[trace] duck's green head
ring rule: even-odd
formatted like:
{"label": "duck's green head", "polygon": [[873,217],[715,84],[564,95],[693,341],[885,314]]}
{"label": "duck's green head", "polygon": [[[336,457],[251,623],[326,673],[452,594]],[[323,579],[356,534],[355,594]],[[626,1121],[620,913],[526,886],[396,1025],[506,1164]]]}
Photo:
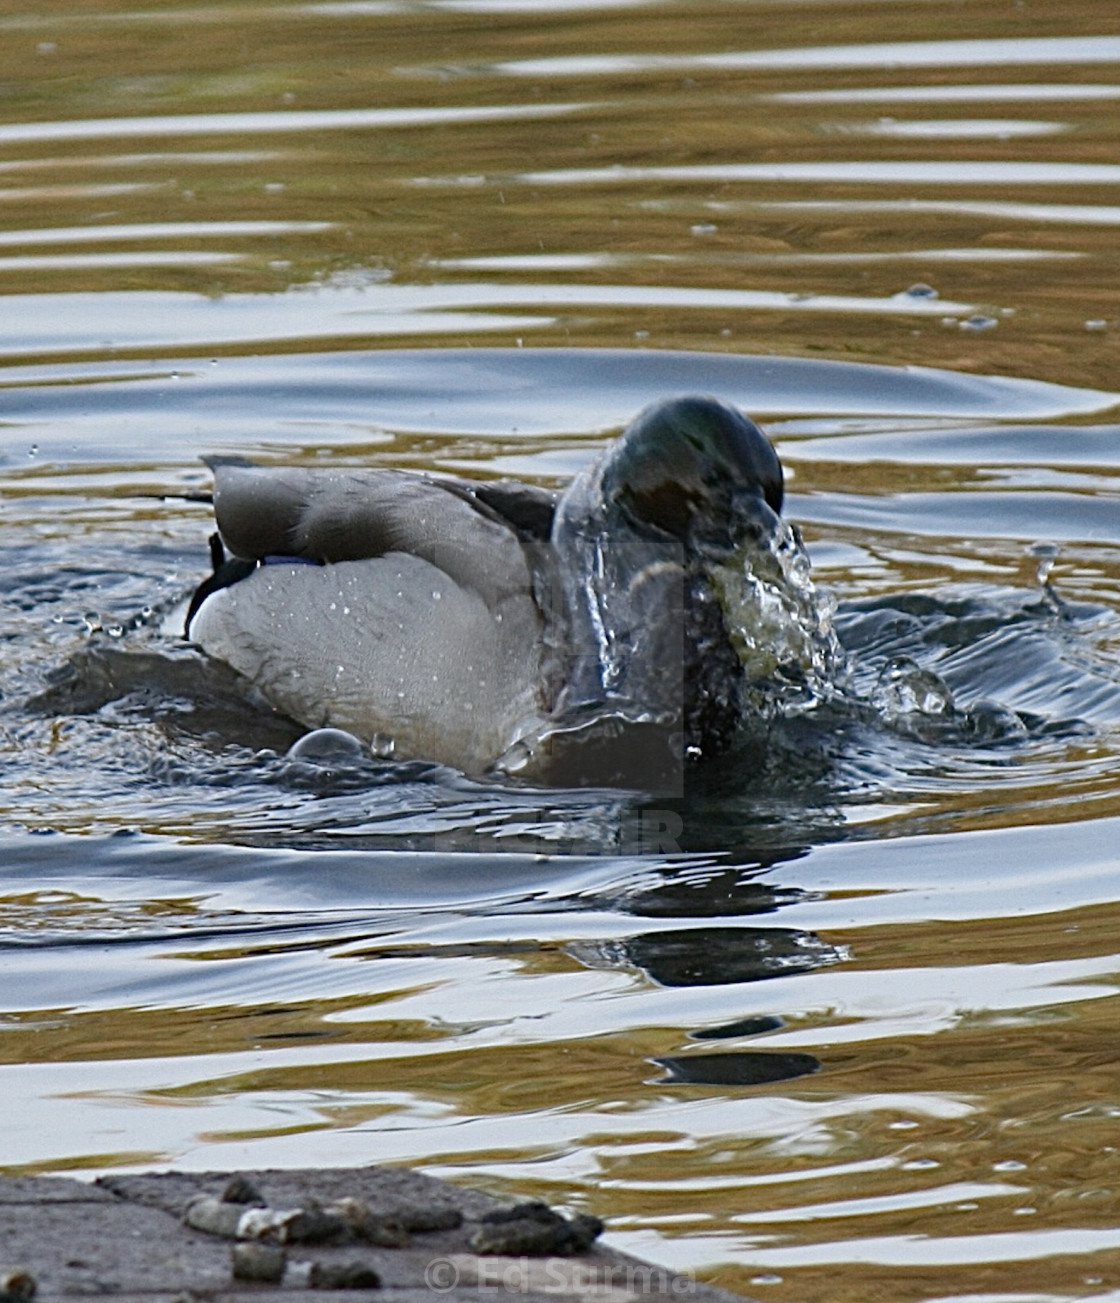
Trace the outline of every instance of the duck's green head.
{"label": "duck's green head", "polygon": [[738,410],[710,397],[686,396],[661,401],[645,409],[566,489],[556,507],[550,540],[555,588],[540,591],[560,596],[545,607],[554,687],[548,728],[540,738],[545,770],[565,783],[631,785],[666,791],[683,781],[685,760],[717,755],[732,745],[744,720],[757,707],[768,708],[765,686],[774,675],[804,679],[825,654],[827,637],[808,577],[808,560],[792,527],[782,519],[783,473],[776,453],[758,427]]}
{"label": "duck's green head", "polygon": [[750,419],[734,408],[710,397],[686,396],[659,402],[643,411],[613,445],[602,468],[601,488],[604,498],[617,502],[637,526],[667,533],[685,543],[702,539],[734,545],[734,537],[736,519],[752,501],[762,501],[777,515],[783,502],[783,476],[779,458],[766,437]]}

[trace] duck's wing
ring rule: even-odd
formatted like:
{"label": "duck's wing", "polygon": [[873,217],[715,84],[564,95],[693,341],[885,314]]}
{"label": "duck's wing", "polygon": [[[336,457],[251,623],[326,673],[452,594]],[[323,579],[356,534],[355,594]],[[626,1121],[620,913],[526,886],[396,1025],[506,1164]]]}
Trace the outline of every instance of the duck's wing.
{"label": "duck's wing", "polygon": [[239,461],[214,461],[214,506],[220,536],[235,557],[253,561],[271,557],[296,557],[322,564],[371,559],[392,552],[416,556],[444,571],[458,584],[478,592],[487,601],[496,601],[514,589],[527,586],[524,542],[551,514],[554,498],[545,491],[495,485],[474,486],[462,481],[444,481],[396,470],[259,467]]}
{"label": "duck's wing", "polygon": [[448,762],[469,773],[483,773],[540,713],[542,620],[536,600],[534,568],[518,531],[493,508],[442,482],[398,471],[269,468],[223,463],[215,466],[215,512],[224,543],[252,572],[207,596],[194,613],[189,634],[203,649],[247,676],[277,708],[312,728],[332,724],[372,741],[390,739],[394,755]]}
{"label": "duck's wing", "polygon": [[427,560],[398,551],[378,557],[319,566],[282,560],[257,567],[247,577],[208,596],[197,611],[189,633],[199,647],[243,674],[280,711],[310,728],[330,726],[345,729],[373,745],[381,755],[445,762],[469,774],[483,774],[526,731],[540,725],[540,618],[528,585],[491,605]]}

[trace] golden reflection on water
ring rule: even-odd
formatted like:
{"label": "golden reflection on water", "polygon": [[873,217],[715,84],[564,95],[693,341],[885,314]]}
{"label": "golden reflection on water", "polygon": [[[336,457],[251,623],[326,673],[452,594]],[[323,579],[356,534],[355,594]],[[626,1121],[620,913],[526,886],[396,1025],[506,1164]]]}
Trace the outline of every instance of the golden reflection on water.
{"label": "golden reflection on water", "polygon": [[[933,3],[677,3],[471,12],[450,4],[125,6],[94,0],[76,11],[0,14],[0,290],[8,299],[0,362],[22,365],[348,349],[397,343],[679,349],[934,366],[1116,391],[1120,107],[1115,5],[1099,0],[1046,0],[1017,8]],[[729,1045],[812,1049],[824,1064],[819,1075],[743,1091],[668,1083],[653,1058],[689,1052],[698,1005],[626,1005],[654,984],[627,966],[590,972],[554,937],[393,955],[389,941],[308,945],[321,970],[296,970],[282,988],[240,983],[255,963],[299,957],[299,940],[192,943],[190,929],[210,922],[202,898],[102,899],[90,893],[13,892],[0,901],[3,928],[89,941],[66,959],[92,977],[98,934],[164,936],[139,977],[123,968],[118,992],[3,1015],[0,1062],[43,1073],[23,1089],[44,1136],[8,1170],[87,1170],[154,1163],[407,1161],[507,1192],[587,1206],[608,1219],[619,1243],[766,1299],[819,1303],[987,1296],[1080,1298],[1115,1290],[1120,1059],[1115,1048],[1118,908],[1112,901],[1046,914],[1031,900],[1001,916],[872,925],[853,894],[850,921],[826,931],[852,958],[831,971],[711,992],[710,1022],[772,1007],[786,1019],[779,1033]],[[1050,493],[1069,532],[1052,575],[1064,599],[1118,603],[1120,559],[1111,531],[1077,524],[1077,510],[1114,507],[1116,454],[1015,453],[848,455],[791,426],[775,429],[810,542],[831,547],[818,572],[846,598],[932,590],[950,580],[1030,587],[1033,561],[1012,529],[950,529],[943,506],[992,489]],[[1069,823],[1120,814],[1113,747],[1094,738],[999,774],[978,764],[950,789],[920,775],[872,830],[879,835]],[[48,544],[155,535],[194,543],[202,516],[131,498],[170,480],[153,440],[97,467],[5,466],[5,523]],[[528,452],[522,439],[377,432],[375,415],[344,449],[303,428],[279,431],[270,454],[483,473],[510,460],[542,480],[600,435],[558,436]],[[222,842],[222,817],[160,807],[143,827],[165,836]],[[908,530],[889,519],[893,499],[931,497]],[[167,975],[207,968],[219,977],[184,994]],[[835,518],[880,506],[879,525]]]}
{"label": "golden reflection on water", "polygon": [[[1078,168],[1115,168],[1116,98],[1085,94],[1078,81],[1103,83],[1116,60],[1107,5],[1092,1],[1017,14],[954,9],[948,46],[934,6],[662,5],[499,15],[278,6],[135,14],[98,4],[60,18],[9,18],[0,58],[8,136],[1,127],[3,224],[17,237],[0,262],[6,292],[182,289],[201,294],[266,293],[374,268],[400,284],[463,281],[450,267],[461,256],[611,255],[603,303],[533,313],[542,286],[598,284],[604,268],[518,276],[533,322],[488,331],[491,343],[568,343],[809,354],[1047,377],[1108,388],[1114,381],[1114,345],[1085,325],[1112,316],[1116,177],[1081,184]],[[865,311],[649,307],[611,311],[611,286],[711,290],[865,301]],[[947,303],[969,305],[931,320],[886,319],[877,308],[919,281],[934,285]],[[953,89],[972,100],[992,82],[999,118],[962,117]],[[911,178],[868,185],[859,174],[878,164],[916,166]],[[1045,79],[1052,134],[1027,136],[1038,115],[1033,82]],[[1054,167],[1033,185],[1000,184],[1001,167]],[[734,180],[735,167],[786,167],[790,179]],[[618,56],[590,77],[569,70],[565,57]],[[536,184],[574,169],[603,175],[598,184]],[[976,163],[976,178],[943,185],[937,169]],[[796,168],[851,167],[851,176],[797,180]],[[712,177],[667,184],[661,173],[707,167]],[[448,321],[445,342],[469,342],[471,326]],[[117,118],[122,128],[91,137],[89,123]],[[987,331],[962,330],[972,314],[994,321]],[[51,255],[43,255],[44,227],[60,230]],[[228,349],[219,321],[208,351]],[[300,347],[298,333],[260,347]],[[464,112],[505,115],[478,122],[461,119]],[[774,260],[734,264],[752,250]],[[854,49],[831,63],[819,50]],[[813,101],[825,77],[832,100]]]}

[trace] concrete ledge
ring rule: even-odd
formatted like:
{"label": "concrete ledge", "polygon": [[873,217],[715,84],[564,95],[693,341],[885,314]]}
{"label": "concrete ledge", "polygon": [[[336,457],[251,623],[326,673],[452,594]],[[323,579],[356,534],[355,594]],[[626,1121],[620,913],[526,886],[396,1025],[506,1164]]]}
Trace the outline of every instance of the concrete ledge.
{"label": "concrete ledge", "polygon": [[[35,1279],[37,1301],[97,1296],[132,1303],[294,1303],[301,1290],[311,1303],[354,1303],[363,1296],[395,1303],[474,1303],[524,1300],[528,1303],[639,1303],[651,1299],[679,1299],[687,1303],[742,1303],[740,1298],[596,1243],[580,1254],[483,1254],[470,1247],[486,1216],[506,1206],[485,1193],[455,1186],[407,1169],[362,1168],[204,1173],[177,1172],[105,1176],[92,1185],[61,1177],[1,1178],[0,1191],[0,1303],[28,1303],[28,1282],[10,1274],[21,1267]],[[220,1199],[235,1175],[247,1182],[271,1209],[315,1208],[356,1199],[377,1219],[446,1222],[462,1219],[454,1228],[414,1231],[397,1247],[364,1242],[286,1243],[259,1256],[285,1259],[282,1279],[272,1282],[234,1278],[232,1270],[234,1235],[210,1234],[183,1223],[187,1206],[204,1195]],[[337,1288],[338,1272],[350,1264],[360,1265],[359,1281],[375,1271],[380,1287]]]}

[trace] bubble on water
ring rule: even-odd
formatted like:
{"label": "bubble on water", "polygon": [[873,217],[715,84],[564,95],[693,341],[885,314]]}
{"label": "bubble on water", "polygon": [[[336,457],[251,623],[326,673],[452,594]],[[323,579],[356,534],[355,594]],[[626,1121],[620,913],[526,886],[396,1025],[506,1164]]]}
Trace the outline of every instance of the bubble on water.
{"label": "bubble on water", "polygon": [[708,236],[716,233],[719,230],[716,224],[708,222],[694,223],[690,228],[690,233],[694,236],[699,237]]}
{"label": "bubble on water", "polygon": [[1105,331],[1108,327],[1108,321],[1104,319],[1095,318],[1084,321],[1084,330],[1091,332],[1100,332]]}
{"label": "bubble on water", "polygon": [[392,735],[382,732],[375,732],[370,741],[370,750],[375,757],[381,759],[392,759],[395,753],[395,740]]}
{"label": "bubble on water", "polygon": [[959,329],[977,332],[985,331],[995,327],[999,324],[997,318],[981,313],[976,313],[959,323]]}
{"label": "bubble on water", "polygon": [[967,709],[964,718],[964,725],[968,734],[979,741],[1002,742],[1024,739],[1028,732],[1021,717],[1013,710],[997,701],[983,699]]}
{"label": "bubble on water", "polygon": [[912,285],[896,297],[924,300],[935,300],[939,298],[939,291],[925,283],[920,282]]}
{"label": "bubble on water", "polygon": [[1049,582],[1049,577],[1054,564],[1060,552],[1060,546],[1052,542],[1044,541],[1038,541],[1027,547],[1027,554],[1036,559],[1036,578],[1039,585],[1045,587]]}
{"label": "bubble on water", "polygon": [[329,727],[315,730],[306,734],[295,742],[287,753],[288,759],[319,765],[332,766],[340,763],[355,762],[363,758],[363,746],[359,739],[345,730]]}
{"label": "bubble on water", "polygon": [[921,667],[908,656],[891,658],[882,669],[872,693],[871,703],[887,724],[911,726],[916,722],[948,720],[956,713],[951,691],[946,683],[934,672]]}

